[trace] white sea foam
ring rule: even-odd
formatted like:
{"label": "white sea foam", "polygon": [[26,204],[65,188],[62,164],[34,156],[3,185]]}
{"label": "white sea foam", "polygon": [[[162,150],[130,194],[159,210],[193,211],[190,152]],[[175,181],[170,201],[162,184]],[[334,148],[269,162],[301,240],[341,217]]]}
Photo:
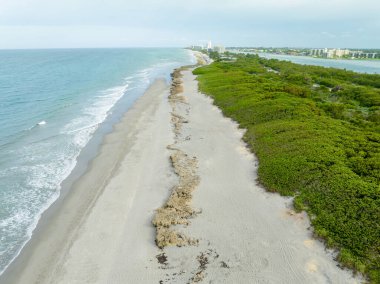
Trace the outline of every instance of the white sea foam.
{"label": "white sea foam", "polygon": [[[110,110],[120,98],[124,95],[127,90],[128,85],[111,88],[103,91],[95,99],[89,107],[84,107],[80,116],[74,119],[64,126],[61,132],[61,141],[51,141],[57,143],[56,149],[52,148],[51,142],[48,140],[30,144],[20,149],[18,154],[24,159],[23,164],[26,166],[13,168],[13,171],[24,172],[27,177],[26,182],[26,188],[33,189],[20,192],[21,195],[25,195],[22,199],[20,194],[15,202],[19,202],[20,199],[25,201],[25,206],[20,206],[7,218],[0,221],[0,225],[1,231],[9,237],[23,235],[25,239],[9,263],[10,263],[18,256],[25,244],[29,241],[36,226],[43,212],[47,210],[58,198],[60,194],[60,185],[76,166],[76,162],[81,150],[87,144],[98,127],[106,118]],[[43,157],[41,151],[45,151],[45,149],[50,149],[50,156],[48,161],[43,159],[39,163],[35,163],[36,157]],[[8,263],[0,272],[0,276],[9,265]],[[31,208],[27,206],[31,201],[35,206]],[[36,125],[45,125],[46,121],[42,121]],[[16,243],[7,249],[16,247]],[[6,252],[0,251],[0,256]],[[42,144],[46,144],[45,148]]]}
{"label": "white sea foam", "polygon": [[[0,213],[7,209],[6,217],[0,221],[0,234],[0,241],[7,239],[8,243],[6,248],[0,246],[0,259],[4,258],[0,263],[0,275],[17,256],[31,237],[43,212],[51,206],[58,198],[60,194],[60,185],[64,179],[68,177],[76,165],[78,157],[82,149],[86,146],[98,127],[112,111],[113,106],[121,99],[126,92],[137,89],[142,92],[147,87],[154,77],[167,75],[169,70],[179,63],[160,63],[137,72],[134,76],[125,77],[123,85],[101,91],[81,103],[83,107],[76,112],[77,116],[63,126],[58,132],[23,146],[17,149],[16,157],[22,157],[17,162],[17,166],[0,170],[0,177],[10,179],[14,176],[20,175],[26,177],[23,182],[15,185],[14,189],[10,190],[5,197],[8,203],[6,208],[1,208]],[[33,127],[45,126],[41,130],[53,127],[54,123],[42,120]]]}

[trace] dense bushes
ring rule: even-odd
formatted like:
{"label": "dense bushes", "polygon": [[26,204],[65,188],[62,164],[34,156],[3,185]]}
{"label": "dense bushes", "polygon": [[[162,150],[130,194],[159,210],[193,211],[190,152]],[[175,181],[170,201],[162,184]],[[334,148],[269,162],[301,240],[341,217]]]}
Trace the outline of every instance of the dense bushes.
{"label": "dense bushes", "polygon": [[369,276],[372,282],[380,284],[380,128],[379,124],[380,110],[380,76],[357,73],[343,70],[313,66],[304,66],[276,60],[269,60],[255,56],[240,56],[236,62],[217,62],[194,71],[198,78],[201,91],[213,97],[216,105],[220,106],[225,115],[231,117],[247,130],[244,139],[259,158],[259,180],[268,190],[295,196],[294,204],[297,209],[307,211],[311,217],[316,235],[323,238],[329,246],[333,246],[341,250],[338,258],[342,263]]}

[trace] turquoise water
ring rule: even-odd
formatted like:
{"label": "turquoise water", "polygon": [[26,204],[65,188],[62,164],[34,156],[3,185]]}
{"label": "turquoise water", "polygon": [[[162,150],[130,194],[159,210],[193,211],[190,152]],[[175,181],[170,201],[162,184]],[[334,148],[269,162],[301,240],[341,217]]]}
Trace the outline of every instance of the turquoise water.
{"label": "turquoise water", "polygon": [[190,53],[181,49],[74,49],[70,50],[0,50],[0,274],[18,254],[21,249],[30,238],[42,213],[59,197],[62,182],[74,169],[80,152],[89,142],[98,129],[114,111],[121,110],[125,111],[137,97],[141,95],[153,80],[158,77],[168,78],[173,68],[195,62]]}
{"label": "turquoise water", "polygon": [[304,56],[299,56],[283,55],[264,53],[259,53],[259,56],[267,58],[272,58],[274,59],[290,61],[296,63],[306,65],[316,65],[320,66],[337,68],[351,70],[356,72],[374,74],[380,74],[380,60],[348,60],[326,59],[316,58]]}

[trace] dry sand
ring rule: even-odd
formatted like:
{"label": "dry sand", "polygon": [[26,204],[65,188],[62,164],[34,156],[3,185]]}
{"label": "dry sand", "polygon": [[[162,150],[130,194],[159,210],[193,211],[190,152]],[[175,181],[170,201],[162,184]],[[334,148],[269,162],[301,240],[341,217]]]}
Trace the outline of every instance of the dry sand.
{"label": "dry sand", "polygon": [[[8,275],[7,283],[303,283],[359,283],[348,271],[340,269],[332,256],[319,241],[312,239],[307,215],[294,213],[291,208],[291,200],[266,192],[256,184],[257,163],[255,158],[246,148],[241,139],[243,133],[234,122],[224,117],[218,108],[212,105],[211,99],[198,93],[195,78],[190,71],[183,71],[183,89],[178,87],[168,102],[169,89],[163,80],[156,81],[149,90],[133,107],[105,140],[100,152],[85,175],[77,182],[43,233],[32,240],[28,254]],[[187,242],[166,241],[158,248],[154,241],[161,226]],[[191,190],[180,191],[189,185]]]}
{"label": "dry sand", "polygon": [[176,139],[176,147],[188,155],[197,159],[198,167],[196,174],[200,177],[199,185],[193,194],[192,209],[202,212],[191,219],[191,224],[178,230],[189,238],[198,239],[198,246],[176,247],[168,247],[164,249],[167,260],[168,283],[353,283],[358,283],[361,279],[353,279],[351,272],[339,268],[331,252],[326,251],[322,243],[312,238],[309,221],[304,213],[295,213],[291,206],[292,200],[269,193],[256,184],[257,160],[247,149],[241,139],[244,132],[238,129],[237,124],[224,117],[219,109],[212,105],[212,99],[197,92],[197,83],[190,71],[184,71],[183,75],[184,97],[185,101],[178,100],[174,109],[174,114],[183,118],[187,122],[182,124],[180,132]]}

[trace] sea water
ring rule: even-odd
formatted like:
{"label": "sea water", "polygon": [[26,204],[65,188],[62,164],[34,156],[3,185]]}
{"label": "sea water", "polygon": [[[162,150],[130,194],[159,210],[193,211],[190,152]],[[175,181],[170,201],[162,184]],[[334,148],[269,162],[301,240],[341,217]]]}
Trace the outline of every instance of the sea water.
{"label": "sea water", "polygon": [[0,275],[19,253],[22,248],[31,237],[41,215],[59,196],[61,191],[61,184],[73,170],[77,163],[78,156],[98,130],[116,111],[126,111],[136,98],[142,95],[149,85],[158,77],[169,78],[170,71],[179,66],[194,63],[194,59],[189,51],[177,49],[57,49],[55,50],[0,50]]}

